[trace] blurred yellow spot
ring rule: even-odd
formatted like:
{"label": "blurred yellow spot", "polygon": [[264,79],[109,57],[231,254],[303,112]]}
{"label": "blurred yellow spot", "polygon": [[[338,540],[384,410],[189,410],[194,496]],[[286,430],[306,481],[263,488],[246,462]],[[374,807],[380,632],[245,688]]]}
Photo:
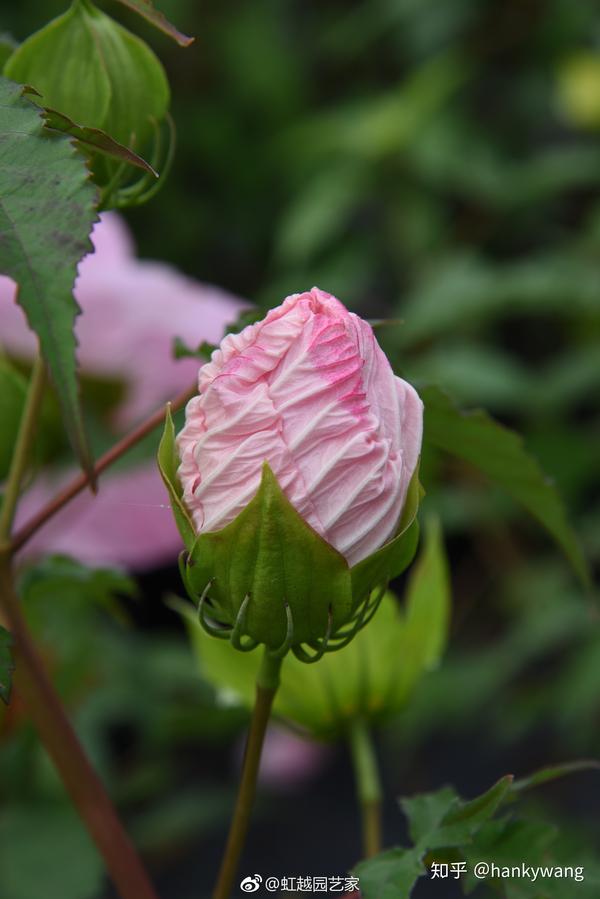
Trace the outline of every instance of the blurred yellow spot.
{"label": "blurred yellow spot", "polygon": [[557,103],[562,117],[570,124],[580,128],[593,129],[600,127],[600,55],[590,52],[579,52],[566,59],[562,64],[558,73],[557,96]]}

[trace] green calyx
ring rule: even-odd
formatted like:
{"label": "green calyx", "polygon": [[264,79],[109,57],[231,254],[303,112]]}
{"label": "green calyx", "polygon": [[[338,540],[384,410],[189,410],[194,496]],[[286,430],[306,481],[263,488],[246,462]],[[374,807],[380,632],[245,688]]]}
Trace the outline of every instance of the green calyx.
{"label": "green calyx", "polygon": [[[94,6],[91,0],[74,0],[69,9],[31,36],[10,55],[4,67],[4,74],[13,80],[31,86],[40,95],[37,99],[40,105],[57,111],[82,126],[101,129],[124,146],[140,151],[156,133],[157,126],[167,114],[170,99],[168,82],[161,63],[147,44]],[[95,179],[101,184],[115,177],[116,166],[114,162],[91,154]]]}
{"label": "green calyx", "polygon": [[177,476],[178,458],[172,419],[168,411],[158,457],[159,467],[169,493],[176,521],[187,549],[180,558],[180,570],[188,593],[197,606],[200,623],[212,635],[230,640],[235,649],[248,651],[263,643],[277,657],[291,651],[304,662],[317,661],[324,653],[344,647],[375,613],[388,581],[406,569],[415,554],[418,538],[416,515],[420,494],[417,476],[411,486],[399,531],[395,538],[371,556],[351,568],[341,554],[310,527],[285,496],[268,464],[264,462],[261,482],[256,495],[229,525],[219,531],[196,534],[192,521],[182,499],[182,491]]}
{"label": "green calyx", "polygon": [[[358,633],[343,653],[327,653],[317,665],[307,667],[293,657],[287,658],[281,670],[281,684],[274,702],[274,712],[279,720],[315,739],[329,741],[343,737],[358,719],[374,726],[388,722],[405,708],[419,682],[438,666],[446,648],[451,610],[451,588],[442,532],[438,520],[430,518],[425,521],[418,557],[412,565],[401,599],[388,592],[383,597],[373,621]],[[202,677],[229,697],[250,708],[254,700],[254,685],[261,661],[259,653],[235,653],[225,641],[211,639],[199,624],[196,612],[187,601],[171,599],[170,605],[182,615],[195,651]]]}

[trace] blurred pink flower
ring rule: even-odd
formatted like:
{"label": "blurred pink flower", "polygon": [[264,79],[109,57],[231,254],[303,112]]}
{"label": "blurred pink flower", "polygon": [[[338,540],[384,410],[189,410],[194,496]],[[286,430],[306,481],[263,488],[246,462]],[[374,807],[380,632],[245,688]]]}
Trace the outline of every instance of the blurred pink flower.
{"label": "blurred pink flower", "polygon": [[[78,359],[82,370],[86,374],[122,379],[127,387],[125,399],[117,414],[117,424],[126,429],[194,381],[198,363],[193,359],[173,360],[171,351],[173,338],[177,335],[184,337],[188,345],[193,346],[202,342],[219,343],[226,324],[233,322],[244,304],[237,298],[216,287],[195,282],[164,263],[136,259],[131,237],[123,220],[114,213],[104,213],[91,234],[95,252],[87,255],[80,264],[74,293],[84,313],[76,319],[76,332],[79,343]],[[30,359],[36,351],[37,340],[27,326],[23,312],[14,302],[15,286],[11,279],[0,275],[0,341],[9,355]]]}
{"label": "blurred pink flower", "polygon": [[287,497],[304,519],[353,565],[379,548],[395,532],[421,448],[423,406],[414,388],[394,374],[368,323],[349,311],[334,297],[314,287],[310,292],[290,296],[261,321],[226,337],[199,374],[199,394],[187,404],[185,425],[177,440],[182,460],[179,469],[185,500],[199,531],[216,531],[230,523],[257,493],[264,460],[268,462]]}
{"label": "blurred pink flower", "polygon": [[[125,430],[192,383],[199,365],[195,359],[173,360],[171,343],[176,335],[183,336],[190,347],[205,341],[219,343],[226,325],[235,320],[243,307],[249,305],[218,288],[193,281],[165,264],[136,259],[130,234],[122,219],[114,213],[105,213],[91,234],[95,250],[80,262],[75,294],[83,313],[76,321],[79,365],[85,374],[123,379],[126,395],[113,421],[119,431]],[[102,475],[98,497],[83,494],[47,524],[26,548],[27,553],[63,552],[88,563],[119,564],[136,569],[150,568],[173,559],[181,543],[169,512],[164,506],[164,490],[153,459],[127,471]],[[14,358],[31,359],[38,344],[15,300],[14,281],[0,275],[0,340],[5,351]],[[43,473],[19,504],[17,526],[44,504],[75,471],[64,472],[58,477],[50,471]]]}
{"label": "blurred pink flower", "polygon": [[[181,539],[173,523],[170,508],[165,504],[164,487],[160,478],[156,476],[156,464],[153,460],[125,470],[102,475],[99,482],[99,493],[95,498],[87,491],[80,494],[55,515],[31,540],[22,551],[28,556],[55,553],[67,555],[93,566],[114,565],[138,571],[159,567],[174,561],[180,549]],[[22,524],[53,497],[60,488],[77,472],[71,468],[59,477],[51,472],[43,473],[24,496],[18,507],[17,526]]]}
{"label": "blurred pink flower", "polygon": [[299,737],[282,727],[271,725],[267,732],[262,752],[259,776],[260,782],[281,791],[293,791],[299,789],[306,783],[318,775],[331,755],[331,747]]}

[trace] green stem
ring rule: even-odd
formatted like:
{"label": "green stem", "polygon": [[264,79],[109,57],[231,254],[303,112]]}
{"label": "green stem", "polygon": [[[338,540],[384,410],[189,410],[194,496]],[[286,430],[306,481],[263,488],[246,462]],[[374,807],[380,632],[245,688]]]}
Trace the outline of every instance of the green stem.
{"label": "green stem", "polygon": [[213,899],[228,899],[233,888],[243,847],[245,842],[254,799],[262,749],[273,702],[279,683],[279,675],[282,659],[274,659],[265,648],[256,683],[256,697],[244,756],[240,786],[226,846],[216,886],[213,893]]}
{"label": "green stem", "polygon": [[45,365],[41,357],[38,357],[34,364],[30,380],[24,409],[20,424],[5,488],[0,517],[0,542],[8,538],[10,534],[23,478],[29,461],[29,454],[36,426],[38,422],[40,406],[43,397],[45,382]]}
{"label": "green stem", "polygon": [[362,817],[363,849],[366,858],[372,857],[381,851],[381,810],[382,794],[378,764],[375,753],[371,734],[368,726],[363,718],[357,718],[352,724],[349,733],[349,739],[355,775],[357,792],[361,808]]}

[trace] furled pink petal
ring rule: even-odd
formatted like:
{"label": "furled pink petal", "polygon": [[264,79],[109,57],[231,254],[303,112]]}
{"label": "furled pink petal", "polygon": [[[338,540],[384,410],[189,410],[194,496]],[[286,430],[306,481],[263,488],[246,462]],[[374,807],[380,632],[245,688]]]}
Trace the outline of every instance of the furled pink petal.
{"label": "furled pink petal", "polygon": [[290,501],[308,523],[353,564],[372,553],[394,533],[420,452],[422,428],[422,404],[412,386],[395,376],[369,325],[328,294],[314,287],[310,292],[293,295],[257,323],[236,335],[228,335],[199,374],[199,395],[190,401],[186,410],[186,424],[178,438],[181,461],[179,472],[187,505],[199,530],[209,531],[223,528],[242,510],[259,488],[263,461],[267,460]]}

